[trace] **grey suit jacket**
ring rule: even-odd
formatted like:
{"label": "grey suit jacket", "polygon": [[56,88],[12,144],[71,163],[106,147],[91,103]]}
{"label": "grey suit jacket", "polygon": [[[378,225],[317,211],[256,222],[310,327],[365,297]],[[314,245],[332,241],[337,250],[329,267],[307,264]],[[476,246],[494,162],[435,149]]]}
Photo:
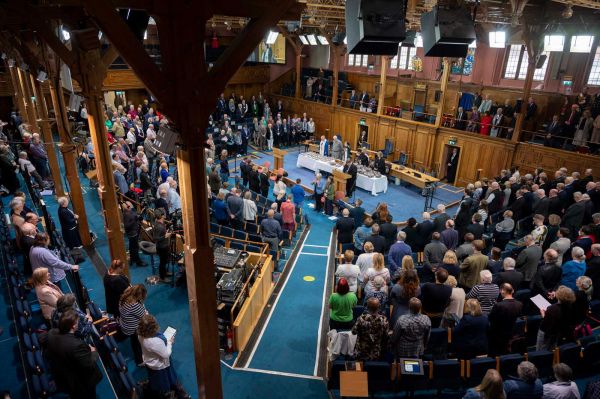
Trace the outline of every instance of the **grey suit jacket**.
{"label": "grey suit jacket", "polygon": [[543,252],[541,246],[533,245],[528,247],[521,251],[516,260],[516,265],[515,270],[522,272],[524,276],[524,281],[531,281],[536,274],[538,265],[542,256]]}

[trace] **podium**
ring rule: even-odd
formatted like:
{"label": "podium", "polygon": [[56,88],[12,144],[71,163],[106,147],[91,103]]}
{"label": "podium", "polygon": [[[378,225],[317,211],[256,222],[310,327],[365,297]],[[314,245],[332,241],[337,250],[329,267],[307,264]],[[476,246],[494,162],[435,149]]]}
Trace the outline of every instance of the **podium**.
{"label": "podium", "polygon": [[284,169],[284,156],[288,154],[288,152],[277,148],[273,148],[274,164],[274,170],[277,171],[280,169]]}
{"label": "podium", "polygon": [[352,176],[336,169],[334,169],[332,173],[334,178],[334,187],[336,192],[339,191],[346,193],[347,180]]}

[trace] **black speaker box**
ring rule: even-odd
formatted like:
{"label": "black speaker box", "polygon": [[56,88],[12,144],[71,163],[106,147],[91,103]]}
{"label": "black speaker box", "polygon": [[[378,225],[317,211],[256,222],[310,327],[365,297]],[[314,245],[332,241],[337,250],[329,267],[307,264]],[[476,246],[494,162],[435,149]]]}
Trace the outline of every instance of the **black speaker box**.
{"label": "black speaker box", "polygon": [[348,52],[352,54],[391,55],[397,55],[399,43],[405,39],[405,0],[347,0],[345,14]]}
{"label": "black speaker box", "polygon": [[536,65],[536,69],[539,69],[543,67],[545,62],[547,58],[547,55],[545,54],[540,55],[540,56]]}
{"label": "black speaker box", "polygon": [[144,34],[147,28],[150,15],[145,11],[141,10],[125,9],[121,9],[119,13],[125,21],[136,37],[141,43],[144,39]]}
{"label": "black speaker box", "polygon": [[475,28],[468,8],[446,8],[434,7],[430,12],[422,14],[421,19],[421,25],[424,51],[426,56],[441,57],[465,57],[468,50],[468,45],[476,39]]}

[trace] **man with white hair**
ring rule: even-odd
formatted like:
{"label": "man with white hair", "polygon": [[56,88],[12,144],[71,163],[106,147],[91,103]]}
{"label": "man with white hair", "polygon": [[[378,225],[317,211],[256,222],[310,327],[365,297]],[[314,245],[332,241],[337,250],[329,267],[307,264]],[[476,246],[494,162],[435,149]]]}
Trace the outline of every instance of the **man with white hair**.
{"label": "man with white hair", "polygon": [[416,229],[417,237],[418,237],[417,241],[418,245],[414,252],[423,251],[424,247],[430,242],[432,234],[435,230],[434,224],[431,220],[431,215],[427,212],[423,212],[422,217],[423,221],[417,224]]}
{"label": "man with white hair", "polygon": [[390,248],[388,255],[388,259],[389,263],[388,268],[391,276],[395,275],[397,270],[401,269],[402,263],[402,259],[406,256],[412,256],[412,251],[411,247],[404,242],[406,238],[406,234],[403,230],[397,233],[397,242],[393,244]]}
{"label": "man with white hair", "polygon": [[568,228],[571,234],[571,239],[575,239],[580,228],[583,222],[585,214],[585,202],[582,201],[582,196],[581,192],[575,192],[573,195],[574,203],[567,208],[564,215],[562,219],[562,225]]}
{"label": "man with white hair", "polygon": [[488,314],[496,303],[499,293],[499,288],[496,284],[492,283],[492,273],[486,269],[480,271],[480,279],[481,283],[474,286],[466,295],[466,299],[470,299],[472,298],[477,299],[480,303],[483,314]]}
{"label": "man with white hair", "polygon": [[545,193],[544,189],[538,189],[535,193],[537,200],[534,204],[532,208],[532,213],[542,215],[546,218],[548,217],[549,205],[549,200]]}
{"label": "man with white hair", "polygon": [[181,198],[177,190],[177,181],[170,176],[167,180],[168,185],[169,183],[168,196],[169,209],[170,213],[172,213],[182,208],[181,202]]}
{"label": "man with white hair", "polygon": [[531,282],[537,270],[539,261],[542,256],[542,249],[538,244],[537,246],[532,235],[527,235],[524,239],[525,248],[518,255],[516,262],[516,270],[522,272],[524,276],[524,280],[527,284]]}
{"label": "man with white hair", "polygon": [[337,238],[338,244],[345,244],[353,242],[353,235],[355,227],[354,224],[354,219],[350,217],[350,212],[346,207],[342,211],[342,217],[338,218],[336,222],[335,228],[337,231]]}
{"label": "man with white hair", "polygon": [[446,213],[446,209],[445,205],[441,204],[438,204],[437,207],[438,215],[434,220],[435,231],[437,231],[441,233],[446,227],[446,223],[450,218],[450,216]]}
{"label": "man with white hair", "polygon": [[445,230],[440,233],[440,241],[450,250],[455,250],[458,245],[459,235],[458,231],[454,229],[455,224],[454,220],[450,219],[446,221]]}
{"label": "man with white hair", "polygon": [[538,295],[542,295],[545,299],[550,300],[554,299],[554,294],[560,283],[562,275],[562,270],[558,258],[558,252],[553,249],[547,249],[544,254],[544,265],[539,266],[534,279],[531,284],[531,288],[532,296]]}
{"label": "man with white hair", "polygon": [[282,215],[277,211],[277,209],[278,207],[276,202],[275,204],[275,202],[271,204],[270,209],[273,210],[274,214],[274,218],[282,227],[283,225]]}

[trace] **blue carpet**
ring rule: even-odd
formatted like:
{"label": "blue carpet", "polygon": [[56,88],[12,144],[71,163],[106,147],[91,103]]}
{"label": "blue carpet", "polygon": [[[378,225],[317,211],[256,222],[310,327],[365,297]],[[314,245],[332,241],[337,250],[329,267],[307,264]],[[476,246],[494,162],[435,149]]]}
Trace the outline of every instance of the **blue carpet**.
{"label": "blue carpet", "polygon": [[[380,202],[386,202],[388,205],[395,222],[405,221],[412,216],[421,221],[421,215],[424,209],[425,199],[421,194],[421,190],[416,187],[411,185],[405,186],[397,186],[390,180],[387,192],[374,196],[365,190],[358,188],[355,191],[353,199],[361,199],[363,202],[363,206],[367,212],[373,212]],[[314,172],[308,169],[296,167],[297,158],[300,153],[300,148],[296,147],[288,150],[288,154],[284,157],[284,168],[288,173],[288,177],[292,179],[301,178],[303,184],[309,187],[314,178]],[[444,184],[440,184],[436,190],[432,204],[434,208],[439,204],[448,204],[455,201],[459,201],[462,197],[462,189]],[[267,153],[255,151],[253,154],[260,157],[253,162],[261,165],[265,162],[269,162],[273,165],[273,157],[271,152]]]}
{"label": "blue carpet", "polygon": [[[318,342],[318,334],[320,326],[323,293],[326,276],[328,261],[327,250],[331,237],[331,222],[321,216],[311,218],[311,228],[282,291],[279,295],[278,301],[274,306],[269,320],[258,343],[253,357],[249,363],[250,368],[292,373],[304,375],[314,375]],[[312,277],[314,281],[305,281],[304,277]],[[277,341],[277,345],[272,344]]]}

